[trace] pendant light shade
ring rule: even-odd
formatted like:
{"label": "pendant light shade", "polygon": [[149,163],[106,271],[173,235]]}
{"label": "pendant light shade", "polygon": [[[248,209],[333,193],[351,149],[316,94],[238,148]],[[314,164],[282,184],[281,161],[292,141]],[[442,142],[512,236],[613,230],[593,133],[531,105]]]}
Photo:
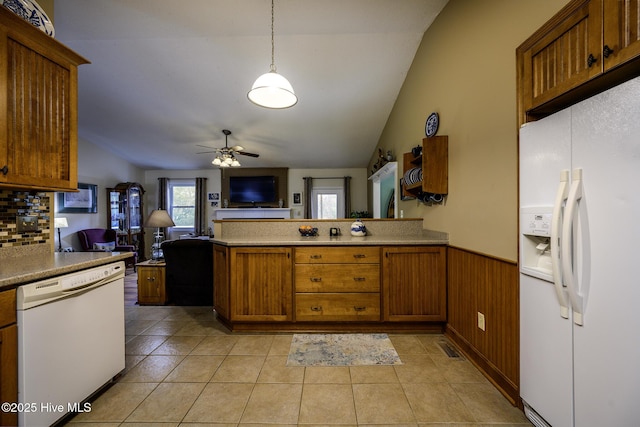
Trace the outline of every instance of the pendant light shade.
{"label": "pendant light shade", "polygon": [[279,109],[291,107],[297,103],[297,99],[292,86],[286,78],[279,74],[273,70],[258,77],[253,85],[251,91],[247,94],[250,101],[260,106],[268,108]]}
{"label": "pendant light shade", "polygon": [[276,72],[274,57],[274,0],[271,0],[271,64],[270,71],[258,77],[247,95],[250,101],[257,105],[267,108],[278,109],[288,108],[296,104],[298,100],[292,86],[286,78]]}

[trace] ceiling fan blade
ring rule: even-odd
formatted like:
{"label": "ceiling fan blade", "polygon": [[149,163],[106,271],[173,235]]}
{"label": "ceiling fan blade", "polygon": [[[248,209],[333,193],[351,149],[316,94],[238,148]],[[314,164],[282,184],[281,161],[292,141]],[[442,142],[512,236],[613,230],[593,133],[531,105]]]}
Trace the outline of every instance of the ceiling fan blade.
{"label": "ceiling fan blade", "polygon": [[198,152],[195,154],[204,154],[217,153],[221,150],[216,149],[217,150],[210,151]]}
{"label": "ceiling fan blade", "polygon": [[243,151],[245,149],[241,146],[237,145],[229,148],[231,149],[231,150],[239,152],[239,151]]}
{"label": "ceiling fan blade", "polygon": [[252,157],[256,157],[255,158],[259,157],[259,154],[252,153],[241,151],[236,151],[236,154]]}

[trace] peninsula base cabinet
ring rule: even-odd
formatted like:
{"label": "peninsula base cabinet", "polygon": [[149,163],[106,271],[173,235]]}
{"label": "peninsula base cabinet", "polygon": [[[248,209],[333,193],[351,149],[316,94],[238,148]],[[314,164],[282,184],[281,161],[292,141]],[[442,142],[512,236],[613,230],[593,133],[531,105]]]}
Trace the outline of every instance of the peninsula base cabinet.
{"label": "peninsula base cabinet", "polygon": [[274,330],[345,331],[414,330],[442,332],[446,322],[446,252],[444,246],[408,246],[404,247],[358,246],[231,247],[214,244],[214,307],[218,318],[232,330],[250,330],[263,331]]}
{"label": "peninsula base cabinet", "polygon": [[[18,354],[16,315],[16,289],[7,291],[0,292],[0,399],[4,402],[17,402],[18,396]],[[0,425],[5,426],[17,425],[17,413],[8,411],[0,411]]]}
{"label": "peninsula base cabinet", "polygon": [[241,248],[232,248],[229,267],[230,275],[231,321],[258,321],[262,322],[285,321],[293,321],[292,306],[292,248],[256,247],[246,247]]}
{"label": "peninsula base cabinet", "polygon": [[438,321],[443,322],[447,321],[446,309],[447,305],[446,294],[446,254],[445,247],[439,246],[418,247],[414,246],[404,247],[384,247],[382,251],[383,275],[382,280],[383,294],[384,320],[392,322]]}

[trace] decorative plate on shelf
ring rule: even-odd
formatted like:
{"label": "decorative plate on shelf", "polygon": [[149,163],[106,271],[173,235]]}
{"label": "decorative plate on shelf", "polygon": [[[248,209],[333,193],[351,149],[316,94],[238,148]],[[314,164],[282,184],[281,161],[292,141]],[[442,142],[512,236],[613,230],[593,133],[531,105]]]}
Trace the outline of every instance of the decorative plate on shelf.
{"label": "decorative plate on shelf", "polygon": [[439,124],[439,118],[438,113],[434,112],[429,115],[429,116],[426,121],[425,126],[425,133],[427,137],[431,137],[435,135],[437,132]]}
{"label": "decorative plate on shelf", "polygon": [[44,32],[51,37],[55,37],[55,31],[51,21],[38,3],[34,0],[3,0],[2,3],[3,6]]}

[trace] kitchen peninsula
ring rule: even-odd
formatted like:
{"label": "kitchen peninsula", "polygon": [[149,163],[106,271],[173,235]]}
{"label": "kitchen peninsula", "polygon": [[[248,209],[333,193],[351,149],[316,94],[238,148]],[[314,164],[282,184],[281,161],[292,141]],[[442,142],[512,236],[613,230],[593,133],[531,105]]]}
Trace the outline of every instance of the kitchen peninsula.
{"label": "kitchen peninsula", "polygon": [[[363,237],[350,236],[351,219],[340,220],[231,220],[214,221],[214,306],[219,319],[232,330],[253,331],[334,331],[369,331],[427,330],[442,333],[446,320],[446,257],[447,233],[423,229],[423,219],[366,219],[367,235]],[[311,225],[318,229],[317,236],[303,237],[298,230],[301,225]],[[338,236],[329,236],[331,228],[342,230]]]}

